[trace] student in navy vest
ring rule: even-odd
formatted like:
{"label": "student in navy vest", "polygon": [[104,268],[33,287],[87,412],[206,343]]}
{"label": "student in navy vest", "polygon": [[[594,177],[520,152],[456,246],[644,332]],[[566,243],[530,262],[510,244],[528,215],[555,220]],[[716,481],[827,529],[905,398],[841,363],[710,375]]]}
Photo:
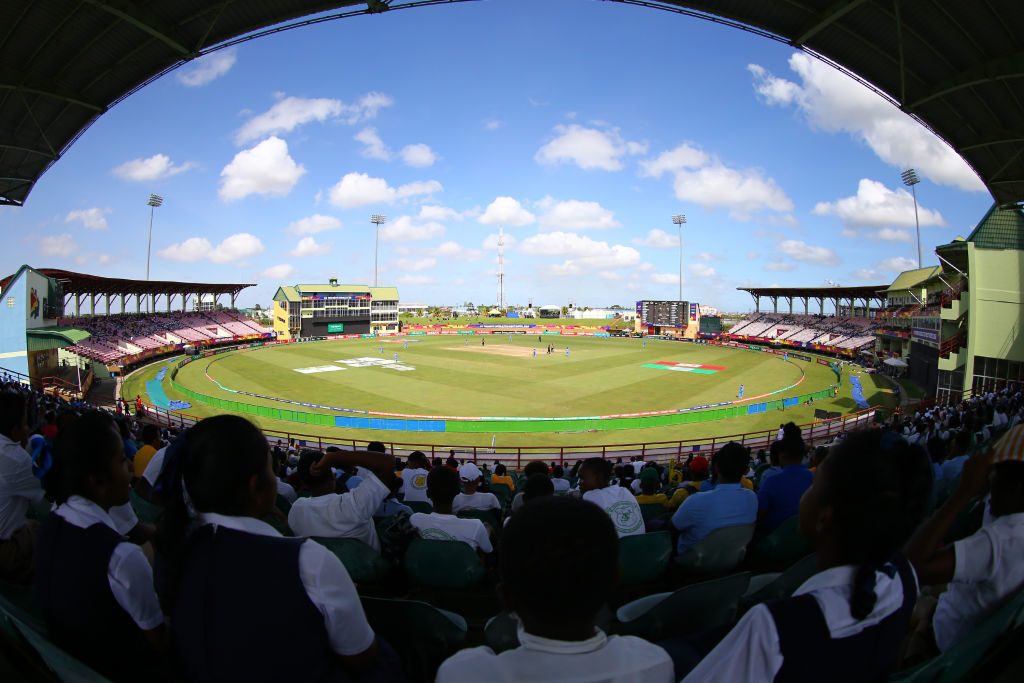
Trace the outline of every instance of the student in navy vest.
{"label": "student in navy vest", "polygon": [[122,437],[111,415],[96,410],[63,425],[54,446],[53,465],[43,481],[48,495],[57,506],[41,525],[37,555],[36,588],[52,641],[114,681],[153,679],[167,647],[164,619],[155,590],[152,569],[141,548],[126,537],[137,520],[124,520],[118,509],[128,503],[132,468],[124,452]]}
{"label": "student in navy vest", "polygon": [[684,680],[693,681],[884,681],[896,665],[919,590],[913,567],[898,552],[926,513],[932,482],[931,468],[926,453],[896,435],[873,431],[849,437],[819,467],[800,504],[800,530],[815,546],[818,571],[787,599],[754,606]]}
{"label": "student in navy vest", "polygon": [[202,420],[168,451],[164,473],[172,472],[168,481],[176,483],[157,538],[160,561],[166,565],[168,590],[165,597],[173,625],[172,640],[185,679],[192,681],[370,681],[404,680],[396,655],[377,639],[367,621],[353,582],[339,559],[313,540],[284,537],[259,519],[273,511],[277,492],[267,440],[253,424],[238,416],[223,415]]}

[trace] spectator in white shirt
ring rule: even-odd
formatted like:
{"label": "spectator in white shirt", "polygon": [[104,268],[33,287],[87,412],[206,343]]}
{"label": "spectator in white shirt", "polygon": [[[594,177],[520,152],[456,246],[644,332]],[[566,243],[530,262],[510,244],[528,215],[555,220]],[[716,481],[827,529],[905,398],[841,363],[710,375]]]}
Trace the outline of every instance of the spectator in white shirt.
{"label": "spectator in white shirt", "polygon": [[416,528],[422,538],[430,540],[462,541],[484,554],[492,552],[493,548],[485,526],[479,519],[462,519],[455,516],[452,510],[452,502],[459,493],[459,475],[449,467],[443,466],[432,469],[427,478],[428,493],[433,509],[431,513],[415,513],[410,518],[410,523]]}
{"label": "spectator in white shirt", "polygon": [[139,679],[163,657],[167,645],[164,619],[154,586],[152,569],[141,548],[126,538],[137,520],[114,513],[116,508],[128,504],[132,467],[124,452],[122,439],[111,415],[97,410],[63,423],[54,447],[53,464],[45,478],[46,490],[57,506],[42,524],[39,533],[36,566],[38,593],[51,640],[113,680]]}
{"label": "spectator in white shirt", "polygon": [[482,472],[474,463],[466,463],[459,468],[459,477],[463,487],[463,493],[458,494],[453,501],[452,508],[455,515],[464,510],[495,510],[500,517],[501,505],[496,496],[492,493],[479,492],[478,488],[482,481]]}
{"label": "spectator in white shirt", "polygon": [[[158,538],[159,559],[167,563],[168,589],[164,597],[175,625],[174,644],[184,677],[189,680],[331,680],[366,675],[376,681],[402,677],[396,657],[370,628],[351,578],[339,559],[314,540],[284,537],[260,519],[273,511],[277,492],[266,437],[251,423],[239,416],[222,415],[202,420],[188,431],[181,447],[168,450],[164,472],[178,473],[167,480],[174,484]],[[198,526],[194,527],[189,509],[195,510]]]}
{"label": "spectator in white shirt", "polygon": [[[664,683],[674,680],[672,663],[663,649],[634,636],[608,636],[595,626],[596,615],[609,599],[618,574],[618,542],[616,530],[598,507],[571,497],[546,496],[524,505],[511,519],[503,534],[499,566],[501,595],[505,608],[515,613],[520,622],[518,633],[519,647],[497,654],[487,646],[461,650],[442,664],[436,679],[438,683],[547,681],[581,683],[611,682]],[[552,576],[573,577],[573,590],[565,590],[562,581],[551,581]]]}
{"label": "spectator in white shirt", "polygon": [[31,456],[24,447],[29,435],[26,398],[20,393],[0,392],[0,578],[20,582],[27,582],[31,579],[38,524],[33,520],[27,520],[27,512],[31,503],[42,501],[44,495],[43,488],[33,473]]}
{"label": "spectator in white shirt", "polygon": [[[948,584],[947,590],[936,599],[923,596],[917,614],[920,619],[912,647],[916,654],[936,654],[928,647],[932,642],[942,653],[957,644],[1009,598],[1024,589],[1024,497],[1024,461],[1008,460],[992,464],[992,452],[985,450],[977,453],[964,463],[958,486],[934,515],[919,528],[907,546],[906,555],[914,564],[923,585]],[[973,535],[949,545],[943,545],[943,538],[965,507],[984,491],[990,482],[989,510],[993,519]],[[1013,432],[1003,438],[1024,439],[1024,433]],[[929,629],[928,614],[933,608],[934,612]]]}
{"label": "spectator in white shirt", "polygon": [[612,472],[612,464],[598,456],[585,461],[579,471],[579,484],[583,499],[593,503],[604,509],[611,519],[619,537],[645,533],[645,527],[641,510],[635,496],[623,487],[609,484]]}
{"label": "spectator in white shirt", "polygon": [[[288,524],[296,536],[315,536],[333,538],[354,538],[380,552],[380,544],[372,516],[390,492],[388,484],[393,477],[393,459],[385,454],[357,451],[347,452],[331,446],[323,456],[316,450],[308,450],[301,455],[298,470],[300,480],[312,496],[296,499],[288,512]],[[347,468],[356,466],[364,467],[366,475],[361,485],[345,494],[335,494],[335,479],[331,472],[332,467]]]}
{"label": "spectator in white shirt", "polygon": [[570,481],[564,478],[564,468],[561,466],[555,466],[552,470],[551,480],[555,493],[561,493],[568,492],[571,487]]}
{"label": "spectator in white shirt", "polygon": [[415,451],[408,456],[406,468],[401,471],[403,500],[404,503],[415,502],[428,502],[427,489],[427,477],[431,468],[426,456],[421,451]]}

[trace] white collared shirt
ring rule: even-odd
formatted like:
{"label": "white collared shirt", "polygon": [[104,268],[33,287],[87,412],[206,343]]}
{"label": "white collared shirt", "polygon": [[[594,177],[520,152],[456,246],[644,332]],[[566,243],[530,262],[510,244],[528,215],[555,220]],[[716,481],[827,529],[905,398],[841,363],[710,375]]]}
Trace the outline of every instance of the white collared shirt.
{"label": "white collared shirt", "polygon": [[479,519],[463,519],[452,515],[433,512],[428,514],[422,513],[416,513],[410,516],[410,523],[418,529],[420,537],[430,540],[463,541],[475,549],[488,553],[494,550],[484,525]]}
{"label": "white collared shirt", "polygon": [[[722,641],[683,679],[684,683],[718,681],[729,683],[736,681],[772,681],[784,663],[773,616],[763,603],[750,609]],[[877,624],[902,606],[904,600],[902,582],[898,573],[893,578],[882,572],[876,572],[875,592],[878,599],[866,619],[858,620],[851,615],[849,601],[857,568],[851,564],[820,571],[806,581],[793,595],[811,594],[817,602],[833,639],[847,638]],[[858,662],[836,662],[835,666],[856,666]]]}
{"label": "white collared shirt", "polygon": [[[336,556],[315,541],[306,540],[299,549],[299,569],[300,579],[310,600],[322,615],[332,650],[342,656],[357,655],[367,650],[374,643],[375,635],[368,623],[354,585],[344,566]],[[273,527],[255,518],[228,516],[215,513],[199,513],[200,524],[211,524],[255,535],[274,537],[282,537]],[[267,577],[272,581],[276,577]]]}
{"label": "white collared shirt", "polygon": [[[115,546],[108,563],[107,574],[109,586],[117,603],[132,619],[141,630],[146,631],[154,629],[164,623],[164,618],[155,589],[152,569],[142,550],[139,546],[125,540]],[[56,507],[53,512],[68,523],[82,529],[98,524],[102,524],[122,535],[126,534],[138,523],[133,511],[130,516],[122,509],[128,505],[111,508],[110,514],[92,501],[81,496],[73,495],[64,503]]]}
{"label": "white collared shirt", "polygon": [[296,499],[288,513],[288,524],[296,536],[316,536],[336,538],[356,538],[380,553],[380,544],[372,517],[382,502],[391,492],[373,473],[367,473],[367,477],[356,489],[344,494],[332,493],[320,496]]}
{"label": "white collared shirt", "polygon": [[6,435],[0,434],[0,540],[8,540],[26,524],[28,508],[32,502],[41,501],[45,495],[40,482],[33,474],[31,455],[17,442],[11,440]]}
{"label": "white collared shirt", "polygon": [[940,596],[932,622],[937,646],[944,652],[961,640],[1010,596],[1014,595],[1024,587],[1024,512],[994,518],[976,533],[954,544],[955,566],[953,578],[946,591]]}
{"label": "white collared shirt", "polygon": [[454,499],[452,504],[453,512],[457,513],[463,510],[501,510],[501,505],[494,493],[477,492],[472,494],[459,493]]}
{"label": "white collared shirt", "polygon": [[554,492],[568,492],[571,488],[570,482],[566,479],[562,478],[554,477],[551,480],[553,487]]}
{"label": "white collared shirt", "polygon": [[561,641],[544,638],[525,632],[520,624],[518,631],[520,647],[497,654],[487,646],[465,649],[451,656],[441,665],[436,678],[437,683],[547,681],[581,683],[667,683],[674,680],[673,663],[664,649],[634,636],[608,636],[597,628],[593,637],[583,641]]}

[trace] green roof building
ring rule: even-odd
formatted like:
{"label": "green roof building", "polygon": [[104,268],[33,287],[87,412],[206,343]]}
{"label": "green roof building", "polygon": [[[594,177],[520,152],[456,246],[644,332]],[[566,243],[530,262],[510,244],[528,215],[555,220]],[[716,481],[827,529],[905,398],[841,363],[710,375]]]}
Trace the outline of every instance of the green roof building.
{"label": "green roof building", "polygon": [[279,287],[274,297],[273,324],[278,339],[324,337],[332,335],[373,334],[398,331],[398,311],[399,295],[396,287],[373,287],[361,284],[339,284],[335,278],[324,284],[301,284]]}

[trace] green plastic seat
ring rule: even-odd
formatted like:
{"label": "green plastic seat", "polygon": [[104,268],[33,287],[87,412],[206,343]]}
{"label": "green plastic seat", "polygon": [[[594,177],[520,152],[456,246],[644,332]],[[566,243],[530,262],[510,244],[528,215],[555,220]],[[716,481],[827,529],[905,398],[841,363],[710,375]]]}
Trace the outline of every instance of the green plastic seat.
{"label": "green plastic seat", "polygon": [[[0,611],[12,615],[38,632],[44,634],[48,632],[44,616],[35,595],[34,585],[28,584],[22,584],[0,579]],[[13,629],[8,622],[3,626],[13,633]]]}
{"label": "green plastic seat", "polygon": [[25,644],[29,648],[37,653],[45,666],[57,680],[67,683],[109,683],[109,679],[103,676],[47,639],[46,637],[29,626],[16,617],[8,613],[5,618],[11,628]]}
{"label": "green plastic seat", "polygon": [[767,571],[781,571],[788,567],[811,552],[812,548],[809,542],[799,534],[799,515],[794,515],[784,521],[772,532],[750,547],[748,559],[748,566]]}
{"label": "green plastic seat", "polygon": [[431,503],[423,501],[406,501],[404,504],[411,508],[414,513],[419,513],[430,514],[433,510]]}
{"label": "green plastic seat", "polygon": [[740,614],[744,613],[754,605],[791,596],[804,582],[817,572],[817,559],[815,555],[811,554],[796,562],[783,572],[759,575],[755,575],[751,580],[751,585],[746,594],[742,596],[739,604]]}
{"label": "green plastic seat", "polygon": [[325,547],[340,559],[354,582],[359,583],[366,583],[378,581],[389,575],[393,571],[393,566],[371,547],[358,539],[350,538],[333,538],[316,536],[311,538]]}
{"label": "green plastic seat", "polygon": [[638,599],[619,608],[616,613],[619,624],[618,632],[627,635],[634,635],[653,642],[676,636],[690,636],[731,623],[735,619],[739,599],[747,589],[751,576],[749,571],[686,586],[673,592],[655,594]]}
{"label": "green plastic seat", "polygon": [[424,602],[378,598],[362,597],[361,601],[368,621],[376,634],[388,642],[397,650],[409,681],[413,683],[432,682],[441,663],[464,644],[468,624],[460,615],[436,608]]}
{"label": "green plastic seat", "polygon": [[415,585],[444,588],[468,588],[480,584],[485,575],[485,570],[475,550],[468,544],[461,541],[430,540],[416,537],[410,544],[405,554],[405,568],[408,577]]}
{"label": "green plastic seat", "polygon": [[507,508],[513,497],[513,491],[507,484],[491,484],[491,492],[498,498],[502,505],[503,510]]}
{"label": "green plastic seat", "polygon": [[149,524],[155,524],[159,521],[163,514],[164,508],[149,501],[141,497],[134,490],[130,490],[130,502],[132,507],[140,521]]}
{"label": "green plastic seat", "polygon": [[624,585],[630,585],[654,581],[664,576],[669,566],[672,552],[671,534],[667,531],[660,531],[628,536],[619,539],[620,582]]}
{"label": "green plastic seat", "polygon": [[704,539],[687,549],[683,555],[676,558],[676,567],[687,574],[721,574],[729,572],[736,568],[744,559],[747,545],[754,534],[754,524],[722,527],[712,532]]}
{"label": "green plastic seat", "polygon": [[654,519],[665,517],[669,514],[669,512],[662,503],[641,503],[640,507],[644,522],[646,523]]}
{"label": "green plastic seat", "polygon": [[[912,669],[892,675],[889,680],[894,683],[953,683],[968,679],[968,675],[971,671],[995,645],[1002,635],[1011,630],[1024,628],[1024,591],[1022,591],[971,630],[963,640],[939,656]],[[1004,680],[1018,680],[1019,672],[1017,678],[1009,677]]]}

